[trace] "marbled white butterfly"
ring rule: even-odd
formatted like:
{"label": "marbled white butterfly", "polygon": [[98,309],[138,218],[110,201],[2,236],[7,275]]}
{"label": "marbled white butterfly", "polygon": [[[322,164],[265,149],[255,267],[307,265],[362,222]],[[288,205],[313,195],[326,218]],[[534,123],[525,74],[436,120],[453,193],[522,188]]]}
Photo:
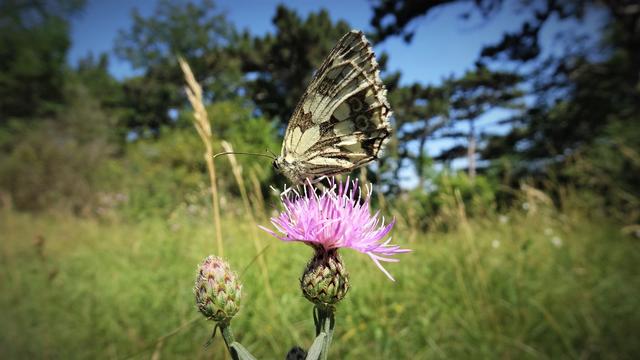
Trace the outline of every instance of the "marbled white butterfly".
{"label": "marbled white butterfly", "polygon": [[273,167],[294,183],[301,183],[307,180],[349,172],[378,158],[382,147],[391,135],[391,126],[388,119],[392,113],[386,97],[386,90],[379,76],[379,68],[371,46],[361,31],[352,30],[341,38],[321,65],[296,107],[287,127],[280,155],[273,162]]}

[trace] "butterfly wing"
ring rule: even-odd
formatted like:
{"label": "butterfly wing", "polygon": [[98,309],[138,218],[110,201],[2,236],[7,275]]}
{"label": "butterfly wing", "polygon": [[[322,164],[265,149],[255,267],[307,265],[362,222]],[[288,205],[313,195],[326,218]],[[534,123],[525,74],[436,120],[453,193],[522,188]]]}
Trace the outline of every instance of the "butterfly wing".
{"label": "butterfly wing", "polygon": [[386,91],[379,75],[379,68],[371,46],[362,32],[353,30],[342,37],[322,64],[296,107],[286,131],[281,155],[276,161],[279,169],[293,181],[299,182],[305,179],[348,172],[377,158],[384,144],[391,134],[391,126],[388,120],[391,110],[386,98]]}

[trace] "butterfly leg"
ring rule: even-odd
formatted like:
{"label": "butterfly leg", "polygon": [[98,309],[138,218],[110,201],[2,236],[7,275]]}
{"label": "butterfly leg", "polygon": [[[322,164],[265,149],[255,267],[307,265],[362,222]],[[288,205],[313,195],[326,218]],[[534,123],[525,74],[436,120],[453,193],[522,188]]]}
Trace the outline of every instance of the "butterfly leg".
{"label": "butterfly leg", "polygon": [[283,190],[281,193],[279,189],[277,189],[271,185],[270,187],[275,193],[279,193],[279,195],[281,198],[286,197],[288,193],[292,191],[297,194],[298,194],[295,186],[289,187],[285,186],[287,185],[285,184],[284,192]]}
{"label": "butterfly leg", "polygon": [[[327,176],[322,176],[317,178],[312,180],[313,179],[307,179],[305,182],[304,186],[311,186],[320,183],[324,180],[330,178]],[[287,187],[285,184],[285,188],[283,192],[280,192],[279,196],[282,197],[286,197],[288,193],[292,191],[297,194],[299,194],[297,190],[297,186]],[[273,192],[277,193],[280,191],[271,185],[270,187]],[[323,188],[325,186],[321,184]]]}

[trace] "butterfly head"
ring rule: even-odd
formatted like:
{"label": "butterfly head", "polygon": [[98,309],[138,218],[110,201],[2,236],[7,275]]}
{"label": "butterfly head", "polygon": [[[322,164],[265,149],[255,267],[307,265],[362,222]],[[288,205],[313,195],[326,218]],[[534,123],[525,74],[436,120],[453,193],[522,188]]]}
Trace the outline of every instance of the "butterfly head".
{"label": "butterfly head", "polygon": [[301,163],[283,156],[279,156],[275,158],[272,164],[273,168],[279,173],[283,175],[293,183],[298,184],[303,183],[306,178],[304,170]]}

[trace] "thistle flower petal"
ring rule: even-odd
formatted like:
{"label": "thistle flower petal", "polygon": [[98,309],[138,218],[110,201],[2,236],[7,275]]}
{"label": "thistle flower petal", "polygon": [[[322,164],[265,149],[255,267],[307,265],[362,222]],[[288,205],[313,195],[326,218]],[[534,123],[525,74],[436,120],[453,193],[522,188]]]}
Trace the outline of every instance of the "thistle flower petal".
{"label": "thistle flower petal", "polygon": [[370,201],[372,190],[371,186],[366,186],[364,194],[357,181],[348,179],[344,182],[339,182],[332,178],[328,182],[328,187],[321,191],[315,188],[309,182],[305,185],[303,191],[289,191],[282,201],[284,210],[277,216],[270,219],[276,231],[260,226],[262,230],[283,241],[297,241],[305,243],[315,248],[320,247],[326,251],[342,248],[350,248],[368,255],[376,265],[389,279],[394,280],[388,271],[382,266],[380,262],[397,262],[394,255],[412,251],[396,245],[390,245],[391,238],[385,239],[395,224],[395,219],[386,225],[378,210],[372,215],[370,209]]}

